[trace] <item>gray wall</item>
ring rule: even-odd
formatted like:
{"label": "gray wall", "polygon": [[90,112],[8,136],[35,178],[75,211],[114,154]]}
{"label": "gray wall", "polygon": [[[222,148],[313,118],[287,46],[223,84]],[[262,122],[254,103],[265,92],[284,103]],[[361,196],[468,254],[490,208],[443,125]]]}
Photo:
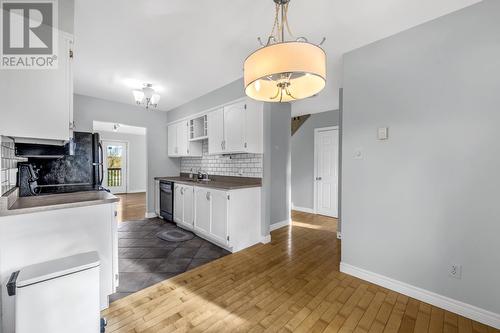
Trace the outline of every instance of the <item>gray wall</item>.
{"label": "gray wall", "polygon": [[298,207],[312,209],[314,208],[314,129],[324,127],[337,126],[339,123],[339,112],[337,110],[314,114],[313,113],[291,138],[291,186],[292,204]]}
{"label": "gray wall", "polygon": [[[344,60],[344,76],[342,211],[342,262],[352,265],[500,314],[500,219],[499,191],[500,179],[500,132],[498,126],[500,119],[500,0],[488,0],[346,54]],[[453,279],[448,274],[451,264],[463,264],[462,280]],[[388,141],[376,141],[377,127],[390,127]],[[352,158],[359,148],[363,153],[363,159]]]}
{"label": "gray wall", "polygon": [[127,193],[137,192],[145,192],[147,188],[147,154],[146,149],[147,147],[145,135],[139,135],[123,133],[108,132],[100,131],[101,140],[113,140],[124,141],[128,143],[128,164],[127,168],[128,176]]}
{"label": "gray wall", "polygon": [[147,156],[147,179],[148,183],[147,190],[148,212],[154,212],[154,177],[161,176],[173,176],[178,175],[180,170],[179,159],[175,159],[167,157],[167,113],[160,111],[150,111],[138,106],[118,103],[81,95],[74,95],[74,117],[78,131],[93,131],[93,120],[119,123],[146,128]]}
{"label": "gray wall", "polygon": [[185,104],[168,111],[168,121],[172,122],[217,106],[236,100],[245,96],[243,79],[241,78],[207,94],[193,100]]}
{"label": "gray wall", "polygon": [[291,104],[287,103],[266,103],[264,108],[265,120],[270,126],[265,127],[264,138],[264,177],[266,181],[264,185],[264,189],[270,196],[266,196],[267,204],[271,207],[267,210],[270,225],[290,220],[291,202],[291,155],[290,144],[291,122]]}

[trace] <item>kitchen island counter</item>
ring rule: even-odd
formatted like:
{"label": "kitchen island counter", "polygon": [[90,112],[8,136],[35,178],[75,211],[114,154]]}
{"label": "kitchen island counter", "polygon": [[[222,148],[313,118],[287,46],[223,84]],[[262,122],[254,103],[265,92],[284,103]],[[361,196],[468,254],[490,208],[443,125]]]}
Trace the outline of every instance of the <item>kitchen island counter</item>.
{"label": "kitchen island counter", "polygon": [[87,191],[85,192],[81,192],[45,195],[28,197],[21,197],[10,200],[13,202],[8,209],[0,210],[0,216],[7,216],[32,213],[53,210],[81,207],[105,204],[118,202],[119,198],[110,193],[103,191]]}

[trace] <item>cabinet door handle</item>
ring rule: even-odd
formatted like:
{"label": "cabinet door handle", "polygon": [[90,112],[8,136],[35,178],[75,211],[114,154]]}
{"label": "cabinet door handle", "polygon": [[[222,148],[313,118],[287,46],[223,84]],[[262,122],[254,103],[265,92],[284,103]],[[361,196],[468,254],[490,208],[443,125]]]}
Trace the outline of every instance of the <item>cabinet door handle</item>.
{"label": "cabinet door handle", "polygon": [[221,148],[223,151],[224,148],[223,141],[221,141]]}
{"label": "cabinet door handle", "polygon": [[322,180],[322,177],[316,177],[317,182],[318,181]]}
{"label": "cabinet door handle", "polygon": [[206,195],[206,199],[209,200],[210,200],[210,192],[207,192]]}

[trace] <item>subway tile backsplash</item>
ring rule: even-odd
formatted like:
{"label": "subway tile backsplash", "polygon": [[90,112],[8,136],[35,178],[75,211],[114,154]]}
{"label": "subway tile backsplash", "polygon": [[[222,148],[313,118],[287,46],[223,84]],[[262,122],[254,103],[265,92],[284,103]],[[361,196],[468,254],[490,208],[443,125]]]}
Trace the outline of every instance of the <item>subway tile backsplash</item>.
{"label": "subway tile backsplash", "polygon": [[23,158],[19,158],[15,156],[15,144],[13,140],[7,137],[0,136],[0,149],[1,147],[0,156],[0,196],[1,196],[16,186],[17,180],[17,163],[26,160]]}
{"label": "subway tile backsplash", "polygon": [[208,140],[204,140],[202,144],[202,157],[185,157],[181,158],[181,173],[197,173],[199,169],[205,171],[212,175],[249,177],[262,178],[263,168],[263,154],[242,154],[220,155],[208,155]]}

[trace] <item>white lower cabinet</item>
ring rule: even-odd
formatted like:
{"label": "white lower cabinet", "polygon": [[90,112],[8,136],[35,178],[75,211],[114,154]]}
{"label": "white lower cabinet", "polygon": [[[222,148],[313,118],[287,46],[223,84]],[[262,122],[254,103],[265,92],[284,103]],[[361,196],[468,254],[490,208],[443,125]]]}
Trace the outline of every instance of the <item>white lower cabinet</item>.
{"label": "white lower cabinet", "polygon": [[251,188],[225,191],[216,189],[194,186],[194,232],[200,236],[232,252],[236,252],[258,243],[261,241],[261,188]]}
{"label": "white lower cabinet", "polygon": [[174,222],[175,222],[184,229],[193,230],[194,218],[194,187],[186,185],[178,184],[174,184]]}

